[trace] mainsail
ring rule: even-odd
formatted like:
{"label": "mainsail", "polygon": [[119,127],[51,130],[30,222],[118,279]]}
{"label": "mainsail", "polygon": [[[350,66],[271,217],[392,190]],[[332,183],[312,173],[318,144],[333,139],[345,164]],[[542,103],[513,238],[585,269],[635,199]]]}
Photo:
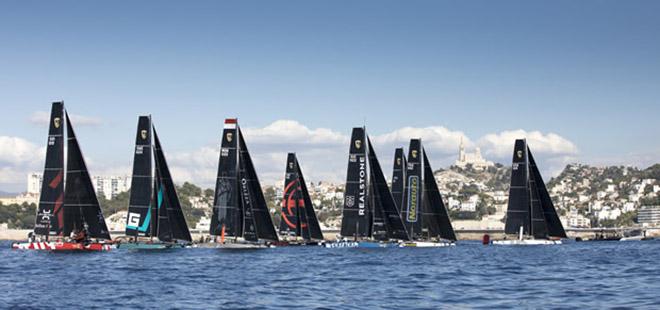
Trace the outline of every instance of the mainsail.
{"label": "mainsail", "polygon": [[448,240],[455,241],[457,240],[446,208],[444,204],[435,179],[431,166],[424,149],[422,149],[424,168],[424,176],[423,209],[423,214],[422,219],[424,228],[428,231],[428,236],[433,237],[437,237]]}
{"label": "mainsail", "polygon": [[279,231],[281,235],[297,236],[301,236],[303,228],[307,227],[306,219],[301,216],[301,209],[304,208],[304,201],[302,201],[302,197],[300,182],[296,165],[296,160],[295,153],[289,153],[287,156],[287,161],[281,213],[281,217]]}
{"label": "mainsail", "polygon": [[512,167],[511,182],[505,227],[505,234],[519,234],[521,227],[523,235],[529,235],[535,238],[560,237],[566,238],[565,232],[550,198],[532,155],[524,139],[519,139],[515,141]]}
{"label": "mainsail", "polygon": [[221,235],[239,237],[243,235],[243,216],[238,193],[238,146],[237,123],[237,119],[227,119],[224,124],[223,135],[220,152],[214,200],[213,215],[211,220],[210,235]]}
{"label": "mainsail", "polygon": [[407,163],[403,148],[398,148],[395,150],[394,161],[392,179],[392,195],[395,201],[397,207],[400,212],[403,206],[406,174],[405,175]]}
{"label": "mainsail", "polygon": [[210,234],[235,237],[242,237],[248,241],[256,241],[260,239],[277,241],[278,239],[259,181],[246,145],[236,119],[226,119],[224,128],[219,160],[213,211],[213,217],[211,221]]}
{"label": "mainsail", "polygon": [[369,203],[367,199],[368,183],[368,177],[366,151],[367,147],[365,141],[366,133],[364,128],[353,128],[350,142],[348,166],[347,171],[347,178],[344,196],[343,215],[341,229],[341,235],[345,237],[364,238],[371,237],[372,219]]}
{"label": "mainsail", "polygon": [[126,236],[156,236],[153,223],[157,221],[157,215],[153,214],[152,205],[154,179],[152,173],[152,136],[151,131],[152,125],[150,116],[140,116],[138,122],[134,154],[130,196],[126,228]]}
{"label": "mainsail", "polygon": [[67,114],[65,113],[68,137],[67,150],[67,160],[66,183],[64,194],[64,226],[63,231],[64,235],[68,235],[72,232],[86,230],[88,237],[102,239],[111,239],[94,189],[71,123]]}
{"label": "mainsail", "polygon": [[64,222],[63,217],[64,213],[62,207],[64,200],[64,149],[63,140],[64,130],[63,113],[64,109],[63,102],[53,102],[52,107],[49,125],[49,132],[47,144],[45,166],[43,176],[43,180],[35,224],[34,233],[40,235],[62,235]]}
{"label": "mainsail", "polygon": [[421,214],[423,187],[422,178],[423,174],[422,159],[422,144],[420,139],[411,139],[409,149],[407,166],[406,167],[405,195],[403,207],[401,209],[401,214],[408,233],[413,239],[423,238],[422,233],[422,223]]}

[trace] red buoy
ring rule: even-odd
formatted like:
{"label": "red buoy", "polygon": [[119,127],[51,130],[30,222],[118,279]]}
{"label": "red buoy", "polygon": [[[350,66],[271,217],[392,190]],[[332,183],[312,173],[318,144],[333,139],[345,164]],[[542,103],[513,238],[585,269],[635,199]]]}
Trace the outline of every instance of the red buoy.
{"label": "red buoy", "polygon": [[488,234],[484,234],[482,238],[482,244],[485,245],[489,245],[490,241],[490,236]]}

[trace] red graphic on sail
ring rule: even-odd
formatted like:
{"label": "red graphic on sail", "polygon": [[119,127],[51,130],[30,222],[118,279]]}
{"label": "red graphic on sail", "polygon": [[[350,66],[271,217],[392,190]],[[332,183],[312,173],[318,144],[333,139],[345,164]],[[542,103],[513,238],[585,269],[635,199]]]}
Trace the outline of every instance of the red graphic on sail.
{"label": "red graphic on sail", "polygon": [[[283,201],[282,203],[284,216],[282,218],[289,228],[296,229],[296,223],[292,223],[291,218],[296,220],[299,211],[298,208],[304,207],[304,200],[296,193],[300,193],[301,189],[296,179],[289,183],[288,183],[284,190]],[[302,222],[300,227],[303,228],[307,227],[306,223]]]}

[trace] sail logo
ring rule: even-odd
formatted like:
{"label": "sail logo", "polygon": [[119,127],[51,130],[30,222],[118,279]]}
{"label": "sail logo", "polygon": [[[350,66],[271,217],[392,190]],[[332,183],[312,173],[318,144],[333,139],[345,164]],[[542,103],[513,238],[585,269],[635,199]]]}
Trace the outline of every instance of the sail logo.
{"label": "sail logo", "polygon": [[512,168],[512,170],[518,170],[519,166],[519,164],[517,163],[513,163]]}
{"label": "sail logo", "polygon": [[55,117],[53,120],[53,124],[55,128],[59,128],[61,125],[61,119],[59,117]]}
{"label": "sail logo", "polygon": [[136,145],[136,149],[135,154],[138,155],[142,155],[143,153],[143,147],[145,146],[141,145]]}
{"label": "sail logo", "polygon": [[51,137],[53,136],[49,137],[48,141],[48,145],[50,146],[55,145],[56,139],[56,137]]}
{"label": "sail logo", "polygon": [[359,170],[359,191],[358,214],[363,217],[366,213],[365,207],[366,195],[366,166],[365,157],[360,157]]}
{"label": "sail logo", "polygon": [[147,130],[141,130],[140,134],[142,139],[145,140],[147,139],[148,135],[148,134]]}
{"label": "sail logo", "polygon": [[355,206],[355,197],[353,196],[348,196],[347,194],[345,201],[345,205],[347,208],[351,208]]}
{"label": "sail logo", "polygon": [[397,158],[396,161],[396,165],[399,166],[401,165],[401,158]]}
{"label": "sail logo", "polygon": [[409,199],[407,208],[407,222],[416,222],[417,220],[418,193],[419,181],[418,176],[409,176],[409,185],[410,183],[408,194]]}
{"label": "sail logo", "polygon": [[518,158],[522,158],[523,156],[523,152],[522,150],[518,150],[516,153],[516,154]]}
{"label": "sail logo", "polygon": [[417,150],[413,150],[412,149],[411,154],[413,158],[417,158],[418,152]]}
{"label": "sail logo", "polygon": [[228,142],[232,142],[233,138],[233,133],[231,132],[227,132],[226,135],[226,141]]}
{"label": "sail logo", "polygon": [[360,149],[361,147],[362,141],[358,139],[359,140],[355,140],[354,144],[356,148],[356,149]]}
{"label": "sail logo", "polygon": [[133,229],[137,229],[139,225],[141,216],[139,213],[129,213],[128,215],[127,228]]}

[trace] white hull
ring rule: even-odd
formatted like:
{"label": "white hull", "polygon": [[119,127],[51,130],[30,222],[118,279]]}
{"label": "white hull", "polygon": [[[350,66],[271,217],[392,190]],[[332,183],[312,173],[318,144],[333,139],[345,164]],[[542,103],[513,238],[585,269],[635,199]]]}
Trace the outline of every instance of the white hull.
{"label": "white hull", "polygon": [[423,248],[444,247],[455,246],[455,243],[449,242],[404,242],[400,244],[400,247],[412,247]]}
{"label": "white hull", "polygon": [[517,239],[515,240],[496,240],[492,241],[493,246],[494,245],[553,245],[562,244],[561,240],[557,240],[535,239],[527,239],[519,240],[521,239]]}
{"label": "white hull", "polygon": [[642,236],[633,236],[631,237],[624,237],[619,240],[620,241],[641,241],[645,238]]}

